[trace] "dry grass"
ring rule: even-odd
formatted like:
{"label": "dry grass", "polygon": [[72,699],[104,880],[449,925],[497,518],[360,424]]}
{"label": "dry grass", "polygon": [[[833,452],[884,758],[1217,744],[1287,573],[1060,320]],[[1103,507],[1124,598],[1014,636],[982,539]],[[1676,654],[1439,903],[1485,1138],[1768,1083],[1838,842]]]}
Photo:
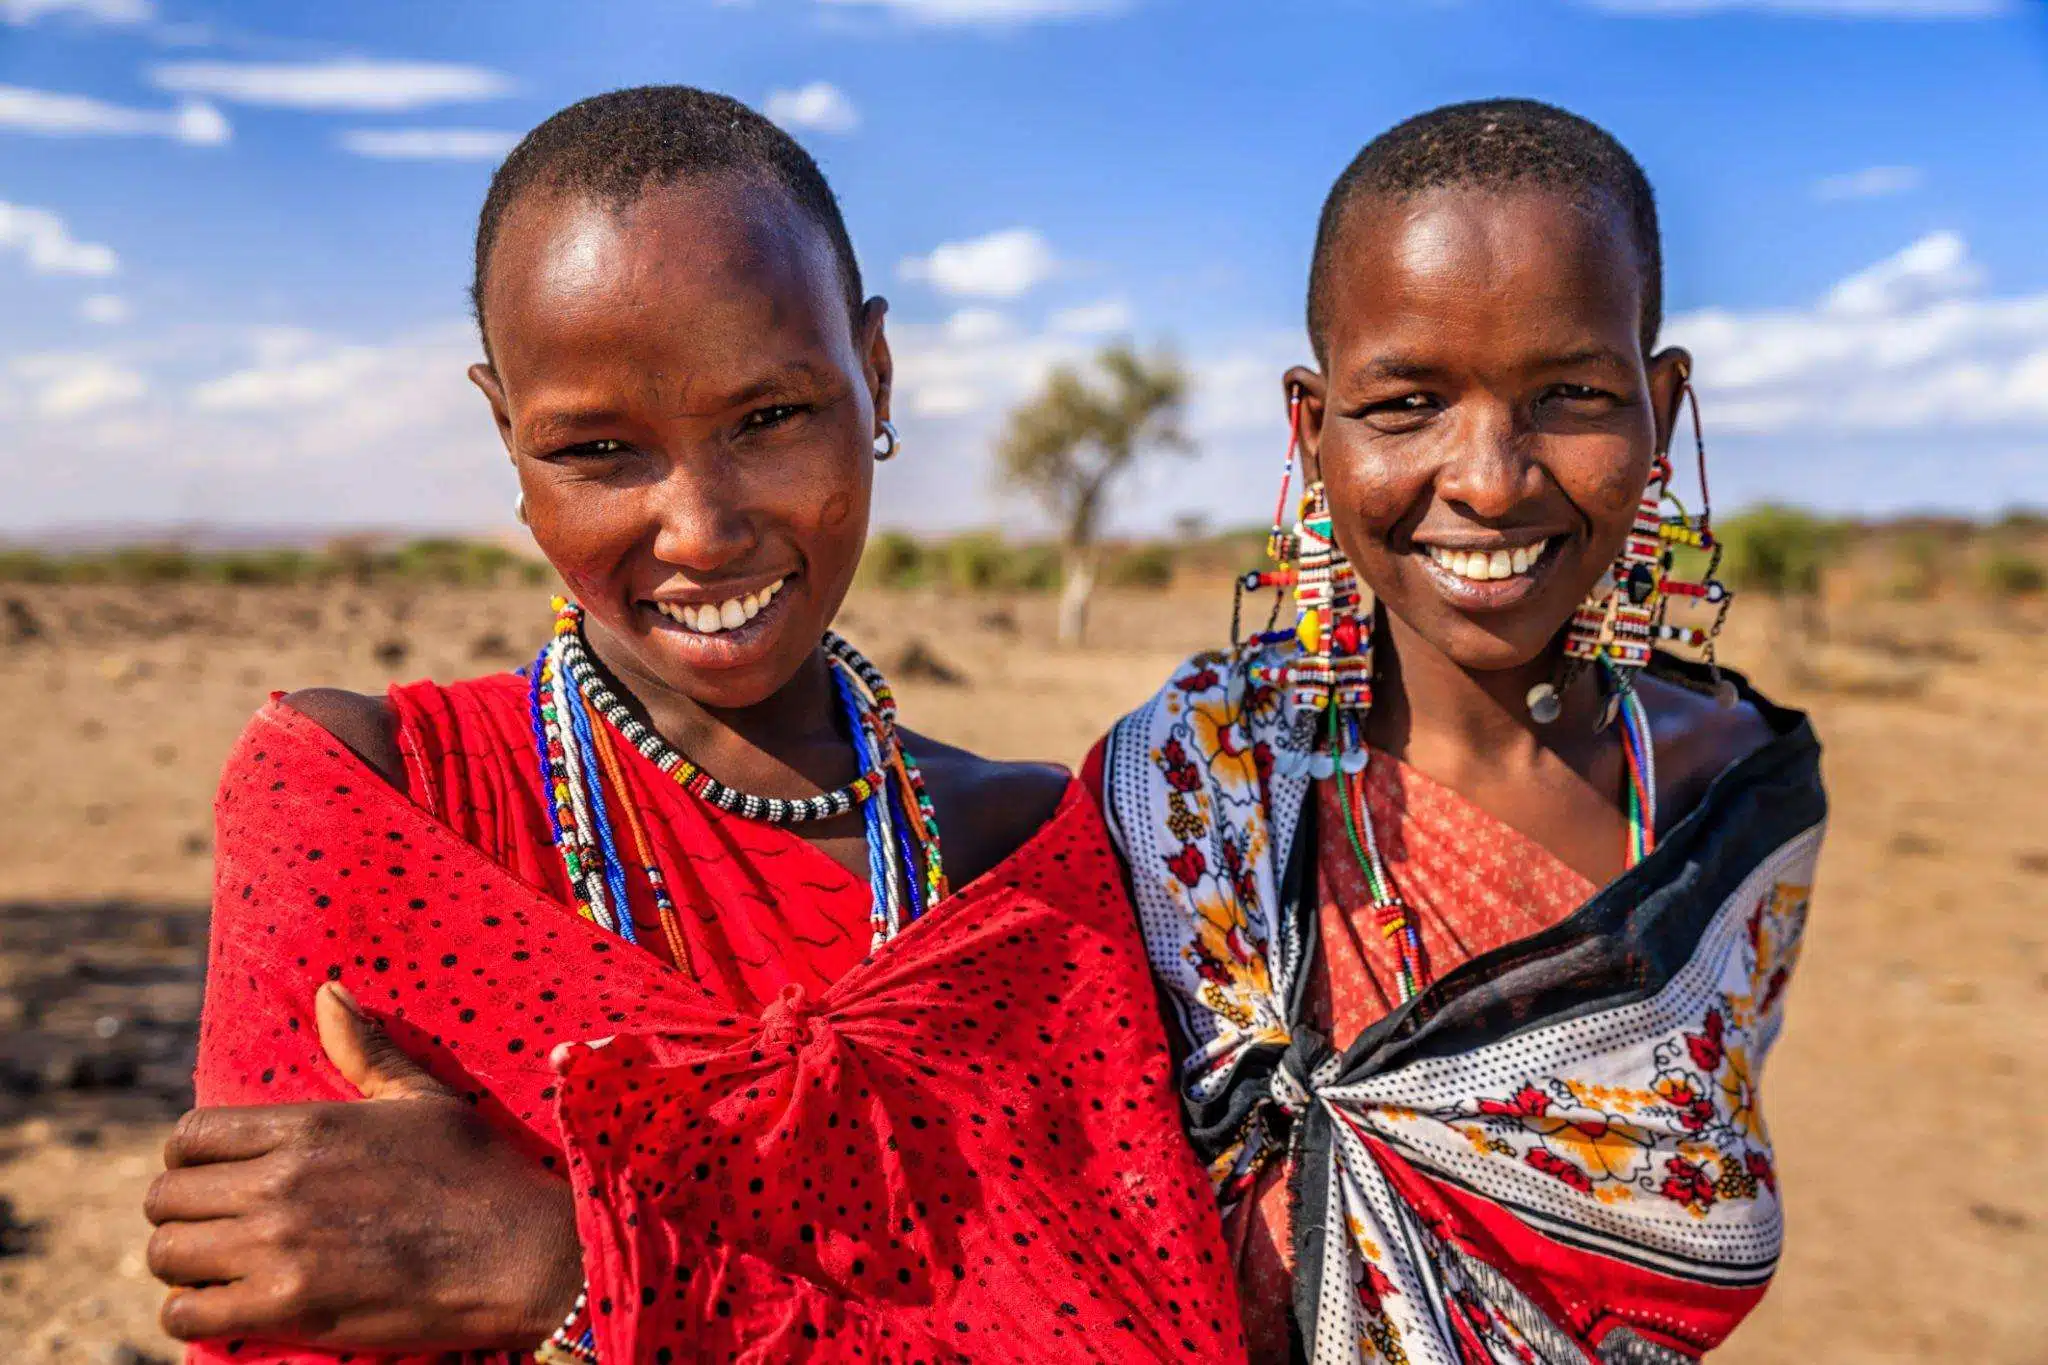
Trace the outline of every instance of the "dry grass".
{"label": "dry grass", "polygon": [[[1769,608],[1739,610],[1726,653],[1782,698],[1816,712],[1836,811],[1791,1020],[1764,1087],[1789,1203],[1790,1244],[1777,1287],[1719,1360],[1734,1362],[1965,1360],[2032,1365],[2048,1332],[2048,1163],[2048,915],[2048,697],[2043,619],[2031,605],[1831,601],[1824,644],[1772,629]],[[0,801],[11,817],[0,894],[0,1058],[62,1081],[62,1091],[0,1101],[0,1322],[23,1360],[113,1365],[121,1348],[170,1355],[150,1325],[157,1296],[142,1267],[139,1204],[178,1086],[200,967],[198,930],[208,889],[211,791],[221,754],[268,690],[323,682],[371,689],[394,677],[458,677],[518,663],[544,635],[546,611],[534,590],[319,587],[247,588],[173,584],[152,588],[0,586],[0,689],[15,702]],[[1111,718],[1149,692],[1182,653],[1217,640],[1227,624],[1227,592],[1111,596],[1093,618],[1098,648],[1067,654],[1049,648],[1052,602],[1042,597],[859,596],[845,629],[893,671],[917,645],[924,657],[899,683],[917,727],[995,755],[1078,758]]]}

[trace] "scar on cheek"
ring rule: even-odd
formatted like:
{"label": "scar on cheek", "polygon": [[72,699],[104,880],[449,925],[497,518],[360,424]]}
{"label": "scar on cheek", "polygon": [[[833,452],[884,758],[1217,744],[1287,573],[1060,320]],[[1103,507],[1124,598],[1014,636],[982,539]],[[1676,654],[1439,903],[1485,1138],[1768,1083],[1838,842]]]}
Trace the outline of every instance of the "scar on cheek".
{"label": "scar on cheek", "polygon": [[575,570],[561,570],[564,583],[573,598],[580,600],[586,600],[591,596],[590,589],[595,580],[588,574]]}
{"label": "scar on cheek", "polygon": [[851,514],[853,501],[848,493],[842,491],[830,495],[821,507],[819,518],[819,526],[826,528],[835,527],[845,522]]}

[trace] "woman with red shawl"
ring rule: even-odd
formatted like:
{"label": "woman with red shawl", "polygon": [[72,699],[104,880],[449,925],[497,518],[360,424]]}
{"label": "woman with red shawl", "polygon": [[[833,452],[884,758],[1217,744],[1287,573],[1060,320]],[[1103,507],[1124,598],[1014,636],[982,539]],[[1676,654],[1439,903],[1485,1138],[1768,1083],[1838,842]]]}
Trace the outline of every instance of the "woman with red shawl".
{"label": "woman with red shawl", "polygon": [[584,1359],[1228,1359],[1243,1349],[1216,1211],[1180,1127],[1168,1056],[1136,924],[1095,803],[1064,772],[984,760],[897,729],[886,684],[829,629],[865,540],[873,464],[895,452],[882,300],[865,299],[837,205],[810,157],[768,121],[720,95],[660,86],[605,95],[564,110],[528,136],[495,175],[478,230],[475,305],[488,359],[472,369],[520,477],[520,514],[570,590],[551,643],[526,672],[367,697],[322,689],[279,698],[257,715],[228,762],[218,801],[217,893],[195,1109],[173,1138],[151,1202],[151,1269],[175,1286],[163,1320],[203,1361],[487,1347]]}

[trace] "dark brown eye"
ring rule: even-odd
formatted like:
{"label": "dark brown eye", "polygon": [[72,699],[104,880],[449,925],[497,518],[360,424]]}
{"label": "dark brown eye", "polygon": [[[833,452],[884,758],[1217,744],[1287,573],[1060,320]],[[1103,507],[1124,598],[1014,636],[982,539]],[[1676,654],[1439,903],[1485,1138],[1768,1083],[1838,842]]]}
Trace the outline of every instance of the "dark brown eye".
{"label": "dark brown eye", "polygon": [[625,442],[608,438],[602,438],[565,447],[553,453],[552,458],[605,458],[614,457],[627,453],[630,448]]}
{"label": "dark brown eye", "polygon": [[799,405],[775,405],[751,412],[746,419],[744,425],[746,430],[764,430],[780,425],[806,410]]}

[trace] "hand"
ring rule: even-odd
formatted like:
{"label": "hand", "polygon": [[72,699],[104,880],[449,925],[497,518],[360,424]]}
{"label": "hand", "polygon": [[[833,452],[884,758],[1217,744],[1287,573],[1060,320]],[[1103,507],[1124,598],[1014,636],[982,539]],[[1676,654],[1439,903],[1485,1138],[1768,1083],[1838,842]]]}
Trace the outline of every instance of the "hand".
{"label": "hand", "polygon": [[144,1211],[156,1228],[148,1246],[148,1268],[173,1289],[160,1314],[165,1332],[186,1341],[246,1336],[336,1350],[532,1349],[564,1319],[583,1279],[570,1190],[478,1117],[471,1106],[408,1059],[338,984],[326,983],[315,998],[316,1023],[325,1054],[367,1101],[193,1110],[183,1117],[165,1148],[166,1172],[150,1187]]}

